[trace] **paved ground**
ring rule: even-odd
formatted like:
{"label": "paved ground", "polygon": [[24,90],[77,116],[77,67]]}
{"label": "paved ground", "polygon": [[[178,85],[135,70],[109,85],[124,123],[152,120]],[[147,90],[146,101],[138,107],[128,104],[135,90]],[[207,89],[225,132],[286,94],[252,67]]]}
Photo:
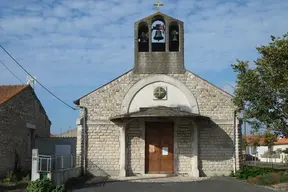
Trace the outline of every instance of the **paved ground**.
{"label": "paved ground", "polygon": [[74,189],[73,192],[95,192],[99,191],[104,192],[119,192],[123,191],[128,192],[184,192],[203,192],[264,192],[275,192],[275,190],[268,189],[260,186],[251,185],[242,181],[237,180],[233,178],[225,177],[216,177],[208,179],[193,181],[188,181],[188,179],[180,180],[177,178],[173,179],[169,178],[165,179],[151,179],[127,181],[109,181],[103,186],[98,182],[93,180],[88,184],[82,186],[78,186],[78,189]]}

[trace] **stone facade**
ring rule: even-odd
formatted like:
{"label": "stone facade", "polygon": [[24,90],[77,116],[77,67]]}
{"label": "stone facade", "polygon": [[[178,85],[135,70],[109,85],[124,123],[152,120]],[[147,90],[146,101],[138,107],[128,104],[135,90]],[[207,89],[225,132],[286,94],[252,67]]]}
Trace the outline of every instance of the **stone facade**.
{"label": "stone facade", "polygon": [[[169,76],[184,83],[196,98],[200,114],[211,118],[212,122],[197,122],[199,142],[198,163],[200,174],[209,176],[214,175],[229,174],[233,169],[234,164],[233,157],[233,148],[234,133],[233,116],[235,108],[232,102],[230,95],[192,73],[187,71],[183,74],[169,74]],[[106,85],[96,90],[80,100],[80,105],[87,107],[87,132],[88,138],[87,145],[87,166],[88,170],[96,169],[102,174],[116,175],[119,174],[120,143],[119,138],[122,126],[109,121],[110,117],[120,114],[121,110],[121,104],[126,94],[136,82],[152,75],[144,74],[136,74],[131,71]],[[137,122],[133,123],[126,128],[126,143],[127,153],[126,167],[127,175],[144,174],[145,154],[145,140],[143,130]],[[175,155],[175,172],[183,174],[190,174],[192,166],[191,162],[193,157],[193,125],[185,123],[178,127],[174,134],[176,139],[173,143],[176,147],[174,151]],[[79,125],[78,136],[78,154],[81,154],[81,127]],[[236,154],[239,153],[240,132],[236,131]],[[236,170],[240,165],[239,158],[237,155],[236,160]],[[218,125],[212,121],[219,122]]]}
{"label": "stone facade", "polygon": [[37,137],[50,137],[50,121],[47,115],[40,102],[37,98],[33,90],[30,86],[26,86],[23,90],[13,97],[0,105],[0,173],[0,177],[5,176],[8,171],[13,170],[14,166],[16,151],[19,156],[19,164],[24,170],[30,169],[31,163],[31,152],[33,145],[33,141],[29,138],[31,135],[33,129],[34,132],[31,137],[39,136]]}

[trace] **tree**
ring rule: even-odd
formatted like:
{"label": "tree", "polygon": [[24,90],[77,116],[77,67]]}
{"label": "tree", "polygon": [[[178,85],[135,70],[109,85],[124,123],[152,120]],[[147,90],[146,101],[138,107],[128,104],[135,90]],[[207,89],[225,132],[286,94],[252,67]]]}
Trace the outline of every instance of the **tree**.
{"label": "tree", "polygon": [[284,136],[288,136],[288,33],[280,37],[271,36],[271,42],[267,45],[263,45],[256,48],[260,55],[260,56],[254,63],[249,65],[249,61],[241,61],[237,59],[237,63],[232,65],[233,70],[237,73],[237,78],[234,93],[235,97],[233,99],[234,104],[237,106],[239,111],[243,109],[243,119],[249,123],[254,130],[258,131],[265,126],[269,126],[271,130],[279,134],[283,134]]}
{"label": "tree", "polygon": [[263,135],[264,141],[264,143],[263,144],[269,147],[268,148],[268,149],[271,154],[272,152],[272,147],[277,140],[277,135],[273,133],[271,133],[271,132],[268,128]]}
{"label": "tree", "polygon": [[[255,131],[253,131],[251,132],[253,137],[252,136],[252,140],[249,140],[248,145],[253,147],[253,151],[256,153],[253,155],[256,155],[257,151],[258,150],[256,150],[259,145],[260,147],[260,141],[261,137],[259,133],[258,135]],[[256,162],[256,156],[255,158],[255,164]]]}
{"label": "tree", "polygon": [[242,140],[242,150],[245,151],[245,155],[246,154],[246,150],[248,145],[246,138],[247,137],[243,137]]}

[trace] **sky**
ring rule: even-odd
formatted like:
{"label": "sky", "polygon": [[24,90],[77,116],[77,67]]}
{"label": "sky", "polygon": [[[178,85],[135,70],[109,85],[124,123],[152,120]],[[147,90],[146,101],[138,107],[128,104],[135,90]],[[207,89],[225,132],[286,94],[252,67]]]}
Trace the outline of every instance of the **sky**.
{"label": "sky", "polygon": [[[156,9],[153,5],[157,0],[36,0],[17,0],[9,1],[1,0],[0,5],[0,44],[6,48],[18,61],[25,68],[52,92],[70,105],[74,106],[73,101],[133,68],[134,62],[134,22],[154,13]],[[165,6],[161,7],[161,12],[183,21],[185,37],[185,67],[189,70],[232,94],[236,76],[230,65],[235,63],[236,59],[252,61],[257,59],[258,55],[255,47],[266,44],[270,41],[270,35],[281,36],[287,32],[288,1],[281,0],[162,0]],[[35,89],[37,95],[44,107],[52,123],[51,133],[59,133],[76,127],[76,122],[79,112],[66,106],[52,96],[37,83]],[[27,74],[8,57],[4,51],[0,50],[0,58],[22,81],[26,81]],[[0,65],[0,84],[22,84],[4,66]]]}

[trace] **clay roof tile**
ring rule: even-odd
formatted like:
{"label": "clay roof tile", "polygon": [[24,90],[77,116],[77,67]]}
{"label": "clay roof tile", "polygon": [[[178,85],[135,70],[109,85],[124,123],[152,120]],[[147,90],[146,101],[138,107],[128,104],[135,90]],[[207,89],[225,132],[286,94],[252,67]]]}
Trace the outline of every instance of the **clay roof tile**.
{"label": "clay roof tile", "polygon": [[25,88],[29,86],[29,85],[24,84],[26,85],[0,85],[0,105],[7,101],[17,94]]}

